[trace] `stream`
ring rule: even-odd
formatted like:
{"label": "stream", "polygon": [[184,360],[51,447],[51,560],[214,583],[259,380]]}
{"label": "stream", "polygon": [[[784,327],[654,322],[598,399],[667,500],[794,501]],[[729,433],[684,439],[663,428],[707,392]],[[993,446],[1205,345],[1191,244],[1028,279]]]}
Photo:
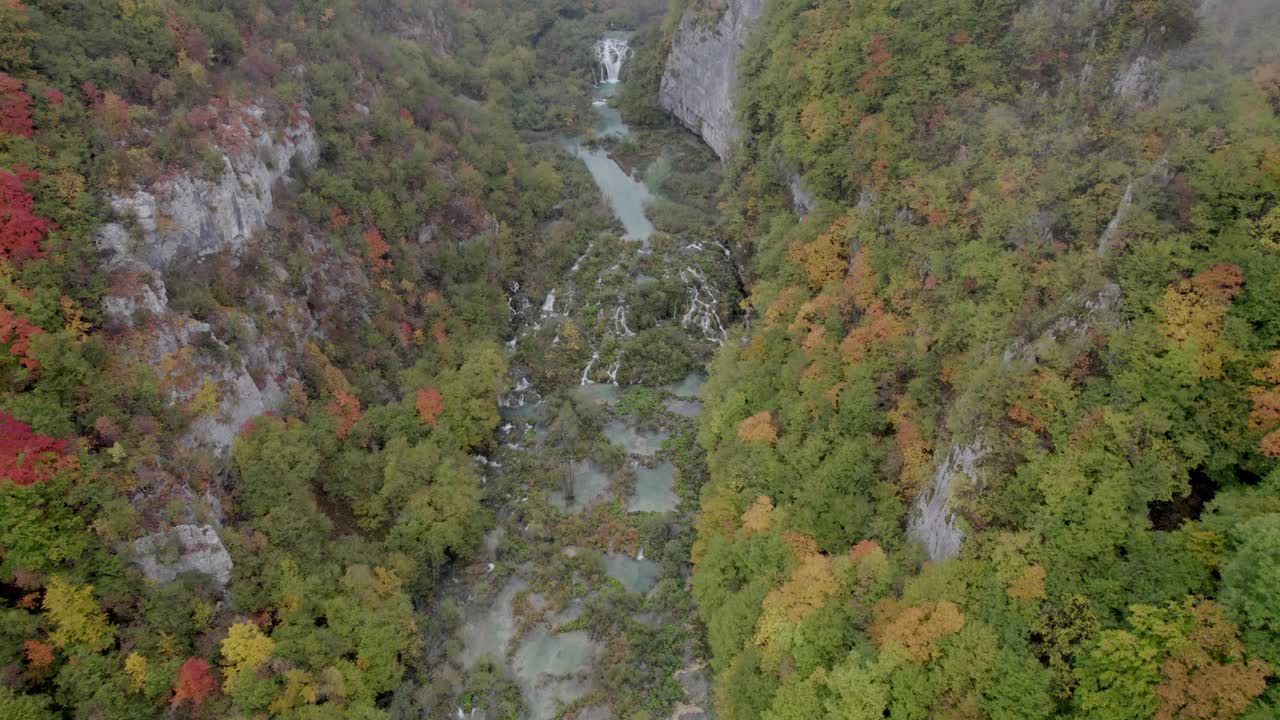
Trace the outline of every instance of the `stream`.
{"label": "stream", "polygon": [[[592,101],[597,118],[590,136],[564,140],[562,149],[582,161],[623,232],[616,238],[593,241],[561,282],[542,299],[512,298],[511,307],[519,329],[507,345],[513,350],[531,334],[575,323],[590,351],[576,385],[539,388],[518,368],[513,368],[513,388],[502,400],[498,450],[481,462],[491,494],[497,498],[498,526],[487,535],[481,559],[446,581],[460,617],[454,637],[446,642],[455,696],[451,717],[479,720],[513,717],[502,682],[519,688],[520,718],[594,720],[650,712],[649,716],[693,720],[710,716],[699,631],[688,588],[688,545],[697,495],[694,479],[704,474],[694,438],[704,373],[697,371],[663,386],[620,386],[617,381],[640,329],[624,298],[639,285],[666,283],[683,303],[665,322],[709,354],[724,338],[716,285],[707,279],[707,262],[727,263],[724,246],[691,243],[658,252],[651,241],[657,232],[647,210],[658,199],[645,182],[623,169],[608,152],[608,139],[626,138],[631,132],[610,102],[619,93],[622,66],[630,54],[624,33],[608,33],[594,46],[599,63]],[[627,702],[609,671],[613,668],[645,668],[654,678],[633,678],[635,697]],[[570,454],[556,443],[571,425],[577,449]],[[551,344],[562,342],[562,329]]]}

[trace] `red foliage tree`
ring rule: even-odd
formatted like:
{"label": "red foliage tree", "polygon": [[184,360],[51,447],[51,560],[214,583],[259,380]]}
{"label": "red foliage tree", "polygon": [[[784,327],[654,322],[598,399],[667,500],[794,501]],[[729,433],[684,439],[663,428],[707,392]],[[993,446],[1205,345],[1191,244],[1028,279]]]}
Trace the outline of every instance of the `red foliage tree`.
{"label": "red foliage tree", "polygon": [[31,138],[34,133],[34,127],[31,116],[32,97],[23,91],[23,83],[5,73],[0,72],[0,132]]}
{"label": "red foliage tree", "polygon": [[344,390],[336,390],[335,399],[326,408],[328,412],[339,420],[339,426],[336,432],[339,440],[344,440],[350,430],[362,417],[361,401],[353,394]]}
{"label": "red foliage tree", "polygon": [[366,248],[369,259],[375,271],[380,271],[387,268],[390,265],[386,258],[390,248],[377,228],[371,226],[365,233]]}
{"label": "red foliage tree", "polygon": [[177,672],[173,698],[171,702],[175,706],[184,701],[189,701],[194,705],[199,706],[213,692],[217,685],[215,680],[210,671],[210,665],[205,659],[192,657],[186,660]]}
{"label": "red foliage tree", "polygon": [[38,360],[30,354],[30,342],[32,337],[43,332],[41,328],[32,325],[24,318],[18,316],[0,304],[0,347],[8,346],[8,352],[17,359],[25,367],[30,370],[38,369],[39,364]]}
{"label": "red foliage tree", "polygon": [[0,480],[7,479],[20,486],[27,486],[47,480],[59,471],[74,465],[76,457],[66,454],[66,440],[56,440],[49,436],[34,433],[29,425],[20,421],[10,414],[0,411]]}
{"label": "red foliage tree", "polygon": [[33,668],[44,668],[52,665],[55,656],[53,647],[46,643],[36,640],[26,640],[23,644],[24,651],[28,664]]}
{"label": "red foliage tree", "polygon": [[43,95],[52,105],[59,106],[64,102],[64,94],[59,90],[55,88],[47,88]]}
{"label": "red foliage tree", "polygon": [[0,169],[0,259],[16,262],[38,257],[43,254],[40,244],[47,232],[57,226],[49,220],[34,213],[34,199],[24,184],[38,179],[39,173],[15,166],[16,173]]}
{"label": "red foliage tree", "polygon": [[432,428],[436,426],[444,409],[443,397],[439,389],[433,387],[425,389],[418,389],[416,397],[416,408],[421,419]]}

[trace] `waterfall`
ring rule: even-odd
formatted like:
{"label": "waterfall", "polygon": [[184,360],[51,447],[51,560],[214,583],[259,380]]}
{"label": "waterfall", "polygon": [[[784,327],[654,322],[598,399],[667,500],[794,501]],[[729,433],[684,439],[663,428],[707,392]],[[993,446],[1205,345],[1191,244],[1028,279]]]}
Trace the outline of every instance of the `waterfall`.
{"label": "waterfall", "polygon": [[625,39],[605,37],[597,41],[592,47],[598,63],[599,71],[597,77],[598,83],[617,84],[620,80],[620,75],[623,64],[632,52]]}
{"label": "waterfall", "polygon": [[584,386],[591,383],[589,374],[593,366],[599,359],[599,350],[593,351],[592,355],[584,369],[579,384]]}
{"label": "waterfall", "polygon": [[629,338],[635,336],[635,332],[630,329],[627,323],[626,314],[626,307],[625,302],[616,308],[611,318],[612,330],[613,334],[621,338]]}
{"label": "waterfall", "polygon": [[700,330],[705,338],[721,345],[727,337],[727,333],[719,317],[718,308],[718,300],[711,285],[701,272],[689,265],[679,271],[680,280],[685,283],[689,294],[689,307],[681,319],[681,325],[686,328]]}

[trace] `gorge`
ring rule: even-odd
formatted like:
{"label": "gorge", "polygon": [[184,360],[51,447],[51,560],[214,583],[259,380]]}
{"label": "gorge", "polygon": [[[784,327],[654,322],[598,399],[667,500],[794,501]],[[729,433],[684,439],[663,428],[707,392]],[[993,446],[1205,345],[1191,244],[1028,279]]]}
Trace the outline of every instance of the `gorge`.
{"label": "gorge", "polygon": [[1280,715],[1280,50],[1280,16],[1273,2],[1052,0],[229,0],[25,0],[0,8],[0,718],[382,720],[882,720],[1270,720]]}

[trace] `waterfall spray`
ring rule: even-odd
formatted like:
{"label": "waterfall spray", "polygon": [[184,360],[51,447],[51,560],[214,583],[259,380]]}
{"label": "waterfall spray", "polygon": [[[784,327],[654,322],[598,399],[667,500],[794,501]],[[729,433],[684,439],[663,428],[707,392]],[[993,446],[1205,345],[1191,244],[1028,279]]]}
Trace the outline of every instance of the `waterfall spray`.
{"label": "waterfall spray", "polygon": [[592,47],[598,62],[599,71],[597,77],[598,83],[617,84],[620,80],[620,74],[624,62],[632,53],[625,39],[605,37],[597,41]]}

